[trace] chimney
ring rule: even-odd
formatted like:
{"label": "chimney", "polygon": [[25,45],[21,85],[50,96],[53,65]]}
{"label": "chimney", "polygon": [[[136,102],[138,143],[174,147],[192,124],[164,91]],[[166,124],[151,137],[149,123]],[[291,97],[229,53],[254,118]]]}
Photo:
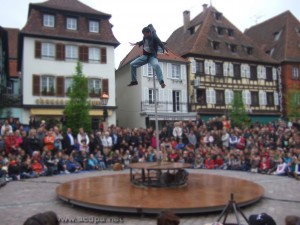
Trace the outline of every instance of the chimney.
{"label": "chimney", "polygon": [[183,17],[184,27],[183,25],[184,29],[184,34],[187,30],[188,26],[190,22],[190,11],[185,10],[183,13]]}
{"label": "chimney", "polygon": [[203,7],[203,12],[206,11],[208,4],[204,4],[202,5]]}

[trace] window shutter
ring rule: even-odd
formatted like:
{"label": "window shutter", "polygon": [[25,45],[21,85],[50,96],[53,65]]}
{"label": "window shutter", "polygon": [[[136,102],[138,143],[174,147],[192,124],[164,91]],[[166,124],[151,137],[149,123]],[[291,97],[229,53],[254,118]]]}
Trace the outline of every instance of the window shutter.
{"label": "window shutter", "polygon": [[209,67],[209,61],[207,60],[204,61],[204,65],[205,69],[204,67],[205,71],[205,74],[210,74]]}
{"label": "window shutter", "polygon": [[216,75],[216,69],[215,62],[211,60],[210,62],[211,72],[210,70],[211,74],[212,75]]}
{"label": "window shutter", "polygon": [[186,80],[186,74],[187,76],[186,69],[186,65],[184,64],[185,65],[181,65],[181,80]]}
{"label": "window shutter", "polygon": [[107,62],[107,53],[106,48],[101,48],[101,63],[106,64]]}
{"label": "window shutter", "polygon": [[247,101],[246,98],[246,90],[243,90],[242,93],[242,97],[244,105],[248,104],[245,102]]}
{"label": "window shutter", "polygon": [[194,60],[192,60],[192,73],[194,73],[195,75],[196,71],[196,61]]}
{"label": "window shutter", "polygon": [[104,93],[108,95],[109,95],[109,79],[102,79],[102,93]]}
{"label": "window shutter", "polygon": [[277,80],[277,71],[275,67],[272,68],[273,80]]}
{"label": "window shutter", "polygon": [[144,88],[144,99],[143,100],[145,105],[148,105],[149,103],[149,89],[148,88]]}
{"label": "window shutter", "polygon": [[233,91],[228,89],[226,89],[225,92],[225,103],[226,105],[231,104],[233,97]]}
{"label": "window shutter", "polygon": [[274,92],[274,105],[278,106],[279,104],[279,97],[278,92]]}
{"label": "window shutter", "polygon": [[56,95],[60,97],[63,97],[65,92],[64,89],[64,77],[62,76],[58,76],[56,79]]}
{"label": "window shutter", "polygon": [[261,79],[262,78],[262,74],[261,67],[259,64],[257,67],[257,75],[258,79]]}
{"label": "window shutter", "polygon": [[228,62],[224,62],[223,65],[223,72],[224,76],[228,76],[229,74],[228,73],[228,69],[229,67]]}
{"label": "window shutter", "polygon": [[171,63],[167,63],[167,78],[170,78],[171,80],[172,76],[172,64]]}
{"label": "window shutter", "polygon": [[82,62],[88,62],[88,47],[84,46],[80,46],[79,49],[79,60]]}
{"label": "window shutter", "polygon": [[65,48],[64,44],[56,44],[56,60],[65,60]]}
{"label": "window shutter", "polygon": [[164,90],[163,89],[159,89],[159,94],[158,92],[159,97],[158,95],[158,101],[162,104],[164,101]]}
{"label": "window shutter", "polygon": [[234,73],[233,70],[234,72],[233,65],[232,63],[229,63],[229,76],[232,77],[234,76]]}
{"label": "window shutter", "polygon": [[259,101],[260,105],[265,106],[266,104],[266,93],[264,91],[260,91],[259,94]]}
{"label": "window shutter", "polygon": [[216,93],[214,89],[212,89],[211,92],[212,104],[216,104]]}
{"label": "window shutter", "polygon": [[35,44],[35,58],[41,58],[41,42],[40,41],[36,41]]}
{"label": "window shutter", "polygon": [[241,64],[241,77],[246,77],[245,68],[245,64]]}
{"label": "window shutter", "polygon": [[251,94],[249,90],[245,90],[246,96],[246,105],[251,105]]}
{"label": "window shutter", "polygon": [[207,104],[212,104],[211,99],[211,94],[210,89],[206,89],[206,100]]}
{"label": "window shutter", "polygon": [[40,94],[40,76],[38,75],[33,75],[33,80],[32,85],[33,83],[32,95],[35,96],[39,96]]}
{"label": "window shutter", "polygon": [[182,97],[182,102],[181,100],[182,106],[182,110],[183,112],[187,112],[187,92],[184,90],[181,91]]}
{"label": "window shutter", "polygon": [[262,79],[266,79],[266,67],[264,66],[261,67],[262,72],[261,77],[262,75]]}
{"label": "window shutter", "polygon": [[172,89],[168,89],[168,95],[167,108],[168,112],[172,112],[173,110],[173,94]]}
{"label": "window shutter", "polygon": [[245,66],[246,66],[245,70],[246,74],[246,78],[250,78],[250,67],[247,63]]}

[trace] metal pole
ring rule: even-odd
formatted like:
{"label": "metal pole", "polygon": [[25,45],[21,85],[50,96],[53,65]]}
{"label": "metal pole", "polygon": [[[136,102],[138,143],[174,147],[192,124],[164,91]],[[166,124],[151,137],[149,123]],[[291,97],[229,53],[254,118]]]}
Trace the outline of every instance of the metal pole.
{"label": "metal pole", "polygon": [[156,145],[157,143],[156,149],[158,154],[159,154],[159,158],[157,159],[159,163],[161,157],[159,153],[159,137],[158,125],[157,110],[157,104],[156,89],[155,73],[154,68],[153,70],[153,82],[154,92],[154,96],[155,112],[155,120],[156,136]]}

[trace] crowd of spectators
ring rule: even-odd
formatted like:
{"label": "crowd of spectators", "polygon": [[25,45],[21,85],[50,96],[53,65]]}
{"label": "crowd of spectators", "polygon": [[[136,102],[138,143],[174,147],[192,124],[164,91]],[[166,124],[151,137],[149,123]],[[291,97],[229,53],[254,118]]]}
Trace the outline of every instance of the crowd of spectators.
{"label": "crowd of spectators", "polygon": [[233,127],[226,117],[215,117],[204,122],[198,114],[196,121],[180,121],[172,123],[168,122],[159,130],[159,143],[157,143],[155,129],[151,127],[145,128],[125,128],[112,125],[104,129],[97,130],[88,134],[81,127],[76,135],[69,127],[64,133],[60,124],[50,127],[44,120],[37,122],[33,116],[29,122],[29,129],[25,129],[23,125],[17,120],[9,118],[1,124],[0,149],[0,176],[7,180],[15,180],[60,174],[74,173],[87,170],[104,170],[111,169],[117,164],[125,168],[132,162],[145,162],[166,161],[191,163],[193,169],[214,169],[247,171],[264,174],[288,176],[299,179],[300,175],[300,121],[293,121],[287,122],[283,120],[262,124],[255,122],[245,128]]}

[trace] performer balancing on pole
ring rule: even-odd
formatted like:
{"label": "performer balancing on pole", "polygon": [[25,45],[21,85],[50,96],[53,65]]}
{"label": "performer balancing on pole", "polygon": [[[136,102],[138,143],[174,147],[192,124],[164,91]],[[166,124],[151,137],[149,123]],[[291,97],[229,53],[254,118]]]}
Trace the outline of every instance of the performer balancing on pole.
{"label": "performer balancing on pole", "polygon": [[168,48],[163,44],[156,34],[156,32],[152,25],[151,24],[142,29],[143,36],[143,40],[139,42],[134,43],[130,43],[131,46],[139,45],[137,46],[143,46],[143,55],[139,57],[130,63],[131,71],[131,83],[127,86],[131,86],[138,85],[136,71],[137,68],[148,63],[150,63],[154,70],[161,86],[163,88],[166,86],[163,79],[162,71],[158,62],[157,55],[158,50],[159,46],[161,48],[163,52],[168,52]]}

